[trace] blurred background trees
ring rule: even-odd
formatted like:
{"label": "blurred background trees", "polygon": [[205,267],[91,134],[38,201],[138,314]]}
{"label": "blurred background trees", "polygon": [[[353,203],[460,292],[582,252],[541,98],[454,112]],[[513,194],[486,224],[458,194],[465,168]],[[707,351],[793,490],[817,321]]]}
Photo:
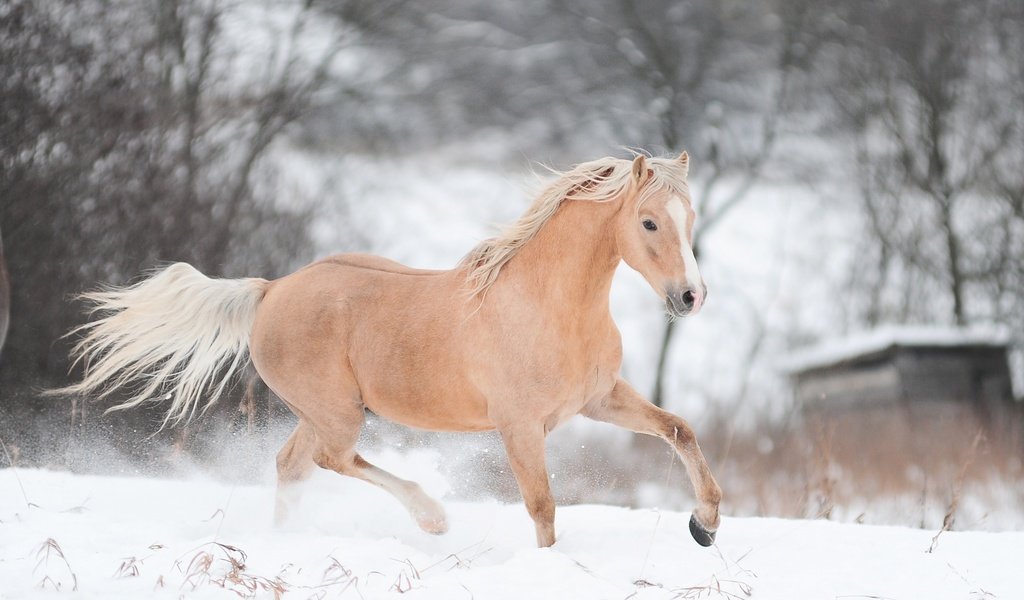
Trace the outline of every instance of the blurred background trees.
{"label": "blurred background trees", "polygon": [[[14,413],[53,414],[54,401],[37,399],[37,390],[64,382],[68,371],[66,332],[83,318],[70,302],[75,294],[105,283],[123,284],[158,265],[180,260],[190,262],[212,276],[283,273],[311,254],[308,231],[310,210],[296,199],[278,198],[273,187],[276,165],[265,157],[276,140],[309,110],[327,78],[327,71],[343,42],[333,30],[322,32],[314,49],[303,48],[314,18],[310,5],[295,4],[275,15],[276,20],[223,3],[187,0],[142,2],[112,0],[51,3],[13,1],[0,4],[0,43],[4,59],[0,68],[0,147],[2,200],[0,218],[10,279],[12,324],[0,373],[6,425],[15,426]],[[134,418],[139,430],[151,431],[150,416],[141,413]]]}
{"label": "blurred background trees", "polygon": [[976,320],[1000,320],[1005,314],[1007,265],[1020,223],[1014,223],[1012,204],[997,182],[1006,180],[1007,159],[1020,153],[1012,145],[1020,136],[1020,98],[1013,99],[1013,69],[1018,69],[1022,58],[1007,46],[1007,24],[1015,22],[1019,34],[1021,22],[1008,11],[1012,3],[967,3],[924,1],[900,3],[852,3],[838,7],[842,30],[830,32],[836,39],[829,59],[835,78],[828,84],[836,131],[849,143],[849,164],[859,183],[859,194],[869,233],[864,252],[873,258],[874,267],[856,274],[851,286],[864,289],[861,320],[873,324],[881,320],[936,319],[964,325]]}
{"label": "blurred background trees", "polygon": [[[825,278],[823,263],[842,263],[844,274],[831,296],[842,309],[843,321],[801,329],[785,316],[782,336],[761,295],[741,299],[751,334],[728,345],[743,378],[795,340],[888,323],[998,323],[1010,328],[1017,348],[1024,348],[1024,10],[1018,0],[826,0],[725,0],[525,0],[513,4],[480,0],[70,0],[64,3],[0,0],[0,228],[10,284],[10,329],[0,360],[0,435],[9,436],[28,420],[56,414],[55,428],[67,427],[67,404],[38,398],[38,391],[67,381],[67,331],[83,319],[71,296],[104,283],[124,284],[153,266],[183,259],[212,276],[277,276],[326,251],[359,250],[379,233],[346,219],[324,234],[325,214],[359,209],[360,198],[341,192],[350,179],[369,177],[340,167],[350,156],[380,162],[437,154],[441,148],[472,148],[458,155],[511,168],[526,166],[527,157],[559,168],[629,147],[661,154],[689,150],[697,226],[695,251],[713,263],[709,240],[737,210],[757,211],[768,183],[819,195],[821,212],[844,210],[852,251],[820,247],[806,276]],[[691,358],[673,342],[673,328],[646,339],[658,368],[648,391],[668,408],[702,379],[679,368]],[[310,160],[333,175],[318,189],[294,185]],[[704,396],[731,416],[740,409],[748,384],[727,398]],[[148,434],[153,425],[141,416],[129,426]]]}
{"label": "blurred background trees", "polygon": [[[280,272],[293,265],[296,255],[307,250],[305,209],[282,202],[259,189],[274,176],[260,161],[280,131],[300,117],[323,79],[329,54],[318,64],[301,66],[287,49],[301,34],[301,14],[289,34],[266,57],[242,56],[226,41],[224,15],[216,4],[195,2],[113,2],[8,3],[0,19],[0,41],[4,46],[2,108],[4,201],[0,210],[11,277],[13,324],[3,376],[36,378],[45,373],[51,381],[66,369],[64,345],[56,341],[78,318],[67,310],[69,295],[104,282],[120,284],[159,263],[188,260],[213,276],[254,271]],[[256,73],[251,77],[237,74],[243,57]]]}

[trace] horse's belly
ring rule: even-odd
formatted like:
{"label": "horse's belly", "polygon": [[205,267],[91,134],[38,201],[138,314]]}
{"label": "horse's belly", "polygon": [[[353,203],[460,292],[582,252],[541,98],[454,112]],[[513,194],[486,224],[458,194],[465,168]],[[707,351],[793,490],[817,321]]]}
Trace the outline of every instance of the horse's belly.
{"label": "horse's belly", "polygon": [[411,427],[434,431],[484,431],[494,427],[487,413],[486,401],[476,393],[461,386],[435,386],[426,381],[420,385],[400,386],[379,383],[368,386],[363,395],[364,405],[380,417]]}
{"label": "horse's belly", "polygon": [[[352,364],[364,405],[375,413],[389,420],[416,428],[441,431],[479,431],[493,428],[487,409],[487,401],[477,389],[468,382],[462,365],[453,351],[436,336],[411,335],[424,332],[406,331],[407,336],[395,334],[380,338],[381,342],[353,349]],[[410,340],[433,340],[434,343],[415,343]]]}

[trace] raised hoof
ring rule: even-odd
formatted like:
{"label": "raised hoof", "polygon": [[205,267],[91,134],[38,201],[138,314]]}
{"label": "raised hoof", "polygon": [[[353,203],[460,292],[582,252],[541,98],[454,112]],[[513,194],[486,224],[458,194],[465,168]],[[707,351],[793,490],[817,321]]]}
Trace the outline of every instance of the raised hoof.
{"label": "raised hoof", "polygon": [[695,541],[700,545],[704,547],[710,546],[714,543],[716,532],[706,530],[696,519],[692,514],[689,523],[689,529]]}

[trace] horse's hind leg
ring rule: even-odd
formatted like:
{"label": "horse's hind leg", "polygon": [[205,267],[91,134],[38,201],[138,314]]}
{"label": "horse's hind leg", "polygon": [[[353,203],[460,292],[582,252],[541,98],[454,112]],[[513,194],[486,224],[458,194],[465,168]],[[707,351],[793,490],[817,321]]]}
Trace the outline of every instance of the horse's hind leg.
{"label": "horse's hind leg", "polygon": [[312,427],[301,418],[298,425],[277,455],[277,470],[278,480],[276,496],[275,517],[275,524],[282,525],[299,500],[299,484],[310,476],[312,469],[316,466],[312,458],[316,439]]}
{"label": "horse's hind leg", "polygon": [[314,453],[314,462],[323,468],[360,479],[376,486],[391,494],[404,505],[416,521],[420,528],[429,533],[442,534],[447,531],[447,523],[444,510],[441,504],[426,494],[418,484],[397,477],[388,472],[373,465],[349,448],[344,450],[334,446],[320,445]]}
{"label": "horse's hind leg", "polygon": [[693,431],[683,419],[651,404],[623,380],[619,379],[612,391],[607,397],[591,403],[584,408],[583,414],[593,419],[618,425],[636,432],[659,436],[671,445],[681,457],[695,491],[699,504],[693,512],[690,523],[690,531],[696,541],[703,546],[712,545],[720,521],[719,510],[721,491],[712,474],[698,445]]}
{"label": "horse's hind leg", "polygon": [[[360,402],[349,402],[324,404],[328,409],[317,413],[303,412],[305,419],[311,423],[311,444],[308,451],[313,463],[323,468],[360,479],[376,486],[391,494],[404,505],[422,529],[428,533],[441,534],[447,532],[447,524],[444,510],[441,504],[426,494],[418,484],[397,477],[371,464],[356,453],[355,447],[364,419],[364,410]],[[303,434],[302,440],[296,442],[296,449],[303,443],[302,450],[306,450],[305,443],[308,438]],[[298,431],[292,437],[300,435]]]}

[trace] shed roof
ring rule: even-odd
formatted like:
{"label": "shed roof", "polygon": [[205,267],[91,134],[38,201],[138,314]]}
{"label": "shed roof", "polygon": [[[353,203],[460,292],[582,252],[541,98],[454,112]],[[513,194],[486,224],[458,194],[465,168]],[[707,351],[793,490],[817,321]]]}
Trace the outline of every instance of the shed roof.
{"label": "shed roof", "polygon": [[876,329],[864,331],[798,349],[779,361],[778,366],[783,372],[794,374],[835,365],[882,352],[895,347],[940,348],[969,347],[1006,347],[1009,341],[1009,335],[1005,329],[997,326],[951,327],[923,326],[885,326]]}

